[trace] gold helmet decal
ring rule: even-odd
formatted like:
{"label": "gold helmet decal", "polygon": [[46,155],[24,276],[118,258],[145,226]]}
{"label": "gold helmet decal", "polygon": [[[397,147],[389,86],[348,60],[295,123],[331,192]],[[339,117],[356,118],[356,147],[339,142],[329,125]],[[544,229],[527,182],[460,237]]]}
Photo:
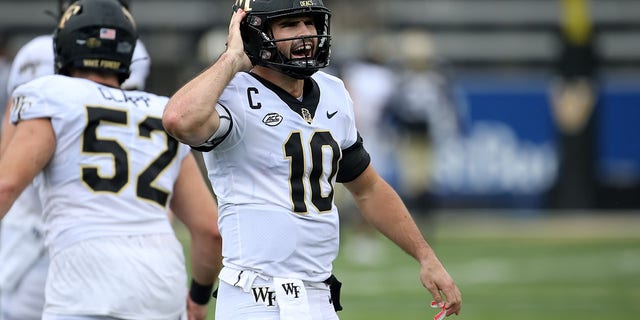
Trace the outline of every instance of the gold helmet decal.
{"label": "gold helmet decal", "polygon": [[67,8],[65,12],[62,16],[59,22],[58,29],[63,29],[69,19],[80,12],[81,8],[80,4],[76,3],[74,3]]}
{"label": "gold helmet decal", "polygon": [[[252,10],[252,3],[256,0],[236,0],[235,3],[234,7],[243,9],[243,10],[248,12]],[[299,6],[302,7],[308,7],[316,5],[316,1],[314,0],[299,0]]]}
{"label": "gold helmet decal", "polygon": [[314,0],[300,0],[299,3],[301,7],[307,7],[316,5]]}
{"label": "gold helmet decal", "polygon": [[130,12],[127,8],[123,6],[122,9],[122,10],[124,14],[129,20],[133,25],[133,27],[137,29],[137,27],[134,19]]}
{"label": "gold helmet decal", "polygon": [[255,1],[256,0],[236,0],[235,5],[236,8],[238,8],[242,9],[247,12],[252,10],[251,7],[251,3]]}

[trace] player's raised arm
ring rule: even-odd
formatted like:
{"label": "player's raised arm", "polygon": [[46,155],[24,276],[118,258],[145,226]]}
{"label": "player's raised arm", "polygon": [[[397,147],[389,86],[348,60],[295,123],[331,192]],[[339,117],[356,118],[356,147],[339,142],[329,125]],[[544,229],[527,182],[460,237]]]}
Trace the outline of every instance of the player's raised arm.
{"label": "player's raised arm", "polygon": [[215,109],[216,102],[229,82],[237,72],[246,71],[251,68],[251,63],[244,52],[242,40],[240,33],[240,23],[245,15],[244,11],[238,9],[233,15],[230,22],[227,49],[216,62],[182,87],[172,96],[163,114],[163,124],[166,130],[179,141],[194,146],[202,144],[214,134],[219,125],[219,116]]}

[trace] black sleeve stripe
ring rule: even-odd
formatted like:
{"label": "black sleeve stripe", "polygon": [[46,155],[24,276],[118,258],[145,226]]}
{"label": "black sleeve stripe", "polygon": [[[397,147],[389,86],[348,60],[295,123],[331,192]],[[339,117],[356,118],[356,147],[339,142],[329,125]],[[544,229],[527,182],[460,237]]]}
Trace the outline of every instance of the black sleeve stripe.
{"label": "black sleeve stripe", "polygon": [[352,181],[358,177],[369,165],[371,161],[370,156],[364,147],[362,138],[358,132],[358,137],[356,141],[353,145],[342,151],[342,158],[340,161],[339,169],[336,180],[337,182],[344,183]]}
{"label": "black sleeve stripe", "polygon": [[207,152],[212,150],[222,142],[230,133],[233,127],[233,121],[230,113],[227,107],[223,105],[218,103],[225,111],[227,115],[220,115],[220,119],[228,119],[230,124],[228,129],[222,136],[213,139],[202,145],[198,146],[191,146],[192,149],[203,152]]}

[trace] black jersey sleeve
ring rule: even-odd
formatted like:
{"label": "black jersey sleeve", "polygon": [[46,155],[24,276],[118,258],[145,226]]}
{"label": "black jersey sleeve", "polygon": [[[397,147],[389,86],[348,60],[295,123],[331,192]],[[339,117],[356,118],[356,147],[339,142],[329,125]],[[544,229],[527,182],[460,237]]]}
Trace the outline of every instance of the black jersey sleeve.
{"label": "black jersey sleeve", "polygon": [[353,145],[342,151],[342,159],[340,160],[339,169],[336,179],[337,182],[344,183],[352,181],[355,179],[367,168],[371,161],[370,155],[369,154],[364,147],[362,138],[358,132],[358,137],[356,141]]}

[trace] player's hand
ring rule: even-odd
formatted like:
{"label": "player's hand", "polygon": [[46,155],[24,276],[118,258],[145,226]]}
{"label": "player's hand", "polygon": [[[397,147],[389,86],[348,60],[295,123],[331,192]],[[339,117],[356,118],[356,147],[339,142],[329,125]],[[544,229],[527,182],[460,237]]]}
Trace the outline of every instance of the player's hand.
{"label": "player's hand", "polygon": [[241,9],[237,9],[233,14],[230,22],[227,43],[227,48],[225,54],[228,54],[233,60],[237,61],[236,66],[237,71],[249,71],[252,67],[251,62],[244,50],[243,40],[241,35],[240,28],[241,21],[246,17],[246,12]]}
{"label": "player's hand", "polygon": [[190,320],[204,320],[206,317],[208,309],[208,305],[200,305],[193,302],[189,295],[187,298],[187,319]]}
{"label": "player's hand", "polygon": [[451,277],[437,258],[434,256],[421,266],[421,271],[420,275],[422,284],[429,290],[437,307],[445,307],[447,316],[454,314],[458,315],[460,311],[462,302],[461,293]]}

